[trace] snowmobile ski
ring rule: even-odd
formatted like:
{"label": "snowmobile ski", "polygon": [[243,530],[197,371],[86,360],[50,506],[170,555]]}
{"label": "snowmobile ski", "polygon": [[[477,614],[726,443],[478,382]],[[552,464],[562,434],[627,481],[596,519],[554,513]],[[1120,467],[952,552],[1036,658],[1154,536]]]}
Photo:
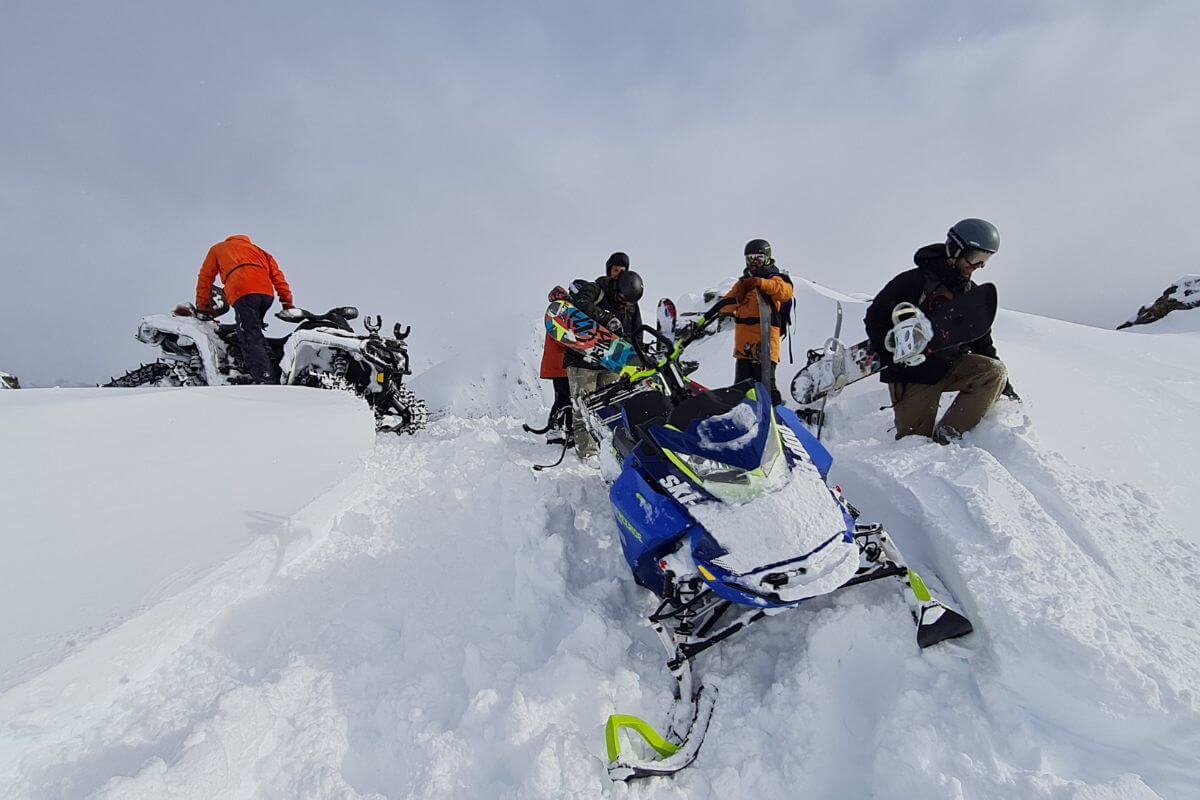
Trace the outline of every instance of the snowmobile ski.
{"label": "snowmobile ski", "polygon": [[[717,696],[716,688],[701,685],[688,705],[692,713],[685,733],[674,742],[672,732],[665,737],[638,717],[617,714],[611,715],[606,724],[605,734],[609,776],[616,780],[630,780],[647,777],[672,775],[687,767],[696,759],[712,718]],[[641,758],[629,753],[621,754],[620,734],[624,729],[638,734],[658,755],[657,759]]]}
{"label": "snowmobile ski", "polygon": [[[623,464],[619,474],[606,475],[616,532],[634,581],[661,600],[648,620],[666,650],[666,665],[676,682],[670,723],[663,735],[635,717],[617,715],[609,719],[606,740],[610,775],[618,780],[675,773],[693,762],[706,734],[716,691],[693,674],[695,658],[762,619],[808,601],[862,583],[893,577],[913,612],[918,642],[923,647],[971,632],[970,622],[934,597],[920,577],[910,569],[882,525],[858,523],[858,512],[827,479],[834,457],[785,404],[774,405],[770,389],[770,329],[765,331],[757,354],[766,381],[746,381],[715,390],[699,389],[679,373],[682,355],[729,302],[724,299],[701,315],[694,328],[678,338],[666,358],[650,358],[635,338],[632,344],[645,368],[628,371],[627,378],[584,397],[576,409],[581,422]],[[764,526],[748,543],[728,515],[745,504],[789,502],[786,491],[796,491],[813,516],[802,528]],[[644,747],[637,756],[621,755],[619,737],[623,730],[640,736]],[[776,549],[763,553],[763,542]]]}

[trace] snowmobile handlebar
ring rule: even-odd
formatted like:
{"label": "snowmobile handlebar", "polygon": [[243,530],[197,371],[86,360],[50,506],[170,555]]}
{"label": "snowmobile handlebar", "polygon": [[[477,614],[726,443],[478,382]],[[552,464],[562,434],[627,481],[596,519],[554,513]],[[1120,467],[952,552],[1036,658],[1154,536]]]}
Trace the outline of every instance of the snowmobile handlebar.
{"label": "snowmobile handlebar", "polygon": [[678,362],[684,351],[719,315],[721,309],[736,302],[735,298],[722,298],[701,315],[686,336],[672,342],[655,329],[644,325],[642,329],[649,332],[666,345],[669,351],[668,355],[660,360],[650,358],[636,340],[633,343],[635,351],[644,364],[652,365],[642,369],[629,367],[621,374],[633,384],[662,373],[669,366]]}

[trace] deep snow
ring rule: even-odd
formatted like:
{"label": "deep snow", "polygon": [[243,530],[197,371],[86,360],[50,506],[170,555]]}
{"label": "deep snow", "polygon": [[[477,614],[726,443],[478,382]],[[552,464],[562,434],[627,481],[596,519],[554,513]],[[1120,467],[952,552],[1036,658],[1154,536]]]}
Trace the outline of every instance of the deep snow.
{"label": "deep snow", "polygon": [[287,523],[297,511],[350,475],[373,444],[373,420],[364,403],[346,395],[287,387],[232,387],[191,391],[95,389],[87,390],[33,389],[0,395],[0,509],[4,509],[4,557],[0,566],[0,666],[0,692],[70,656],[86,642],[174,596],[256,541],[268,541],[281,550],[304,533]]}
{"label": "deep snow", "polygon": [[[568,458],[565,468],[535,475],[527,466],[552,454],[519,424],[545,415],[535,376],[541,341],[535,326],[519,326],[424,373],[413,386],[444,413],[416,438],[380,438],[361,478],[308,507],[308,525],[323,532],[241,594],[242,572],[211,573],[201,582],[209,596],[230,597],[222,612],[113,681],[67,693],[69,667],[103,666],[126,623],[0,696],[0,794],[6,797],[200,798],[217,797],[581,797],[1180,798],[1200,786],[1200,607],[1194,424],[1200,396],[1200,336],[1116,333],[1003,311],[995,335],[1025,404],[1002,403],[977,431],[951,447],[891,439],[885,392],[871,379],[832,400],[826,435],[836,458],[833,477],[868,518],[884,522],[916,569],[973,619],[975,635],[921,652],[901,594],[884,582],[855,588],[766,620],[698,664],[722,689],[706,744],[694,766],[674,778],[613,785],[604,774],[602,725],[614,710],[661,722],[671,686],[657,639],[640,621],[651,602],[628,578],[598,473]],[[834,292],[800,282],[796,355],[832,332]],[[728,333],[697,345],[704,382],[720,386],[732,375]],[[846,340],[861,338],[862,304],[840,295],[846,303]],[[188,615],[158,606],[158,629]]]}

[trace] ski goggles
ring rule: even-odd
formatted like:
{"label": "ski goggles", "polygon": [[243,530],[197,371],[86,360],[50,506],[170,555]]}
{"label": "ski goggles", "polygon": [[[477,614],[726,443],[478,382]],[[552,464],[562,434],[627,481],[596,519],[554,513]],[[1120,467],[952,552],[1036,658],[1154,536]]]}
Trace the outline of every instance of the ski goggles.
{"label": "ski goggles", "polygon": [[768,256],[764,254],[746,254],[745,259],[747,266],[754,268],[765,266],[768,260]]}
{"label": "ski goggles", "polygon": [[969,247],[963,249],[959,257],[965,260],[970,267],[977,268],[983,267],[994,253],[989,251]]}

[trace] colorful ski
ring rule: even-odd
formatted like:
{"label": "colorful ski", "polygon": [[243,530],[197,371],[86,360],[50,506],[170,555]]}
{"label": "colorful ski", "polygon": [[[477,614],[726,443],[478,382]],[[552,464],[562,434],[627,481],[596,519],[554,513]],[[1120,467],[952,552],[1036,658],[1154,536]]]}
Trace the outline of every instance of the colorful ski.
{"label": "colorful ski", "polygon": [[657,309],[657,324],[658,332],[666,338],[673,342],[676,336],[676,331],[677,313],[675,304],[668,298],[664,298],[659,301]]}

